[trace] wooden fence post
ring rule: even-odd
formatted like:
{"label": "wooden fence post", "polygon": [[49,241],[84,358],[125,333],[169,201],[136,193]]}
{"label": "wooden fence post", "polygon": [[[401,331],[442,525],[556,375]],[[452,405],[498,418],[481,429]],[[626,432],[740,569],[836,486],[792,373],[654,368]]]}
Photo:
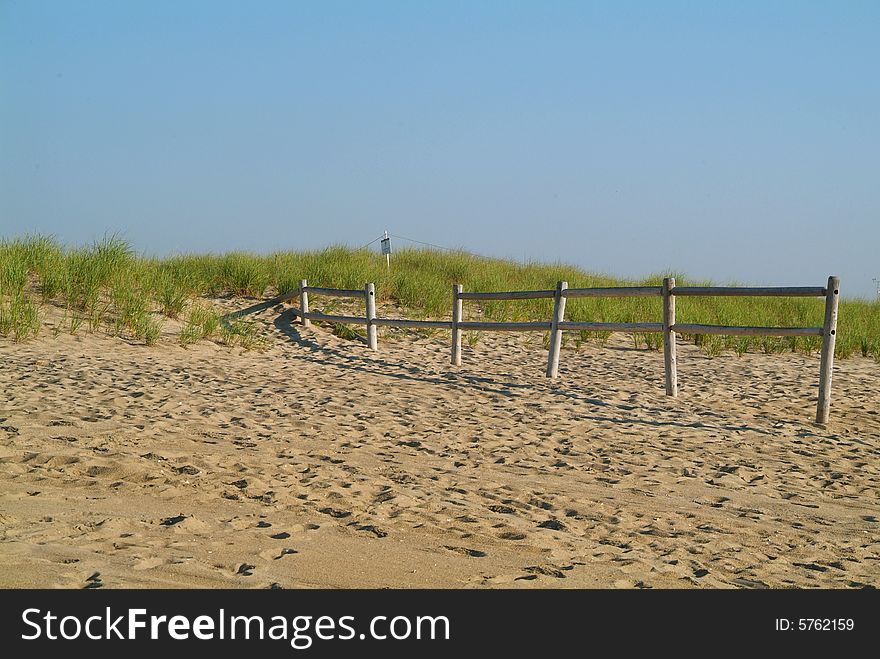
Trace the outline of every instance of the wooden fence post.
{"label": "wooden fence post", "polygon": [[461,331],[459,325],[462,319],[462,301],[460,297],[464,287],[460,284],[453,284],[453,291],[452,326],[452,352],[451,363],[455,366],[461,366]]}
{"label": "wooden fence post", "polygon": [[674,397],[678,394],[676,347],[676,335],[672,328],[676,321],[675,298],[672,292],[675,286],[675,278],[668,277],[663,279],[662,293],[663,301],[664,362],[666,395]]}
{"label": "wooden fence post", "polygon": [[547,372],[547,378],[556,378],[558,374],[559,360],[560,356],[562,335],[558,325],[563,321],[566,299],[561,293],[568,288],[568,284],[565,280],[557,283],[554,299],[554,303],[553,318],[551,322],[550,344],[549,349]]}
{"label": "wooden fence post", "polygon": [[828,280],[826,292],[826,300],[820,366],[820,372],[819,389],[816,418],[816,423],[822,425],[827,424],[830,411],[832,376],[838,315],[839,289],[840,282],[839,277],[831,276]]}
{"label": "wooden fence post", "polygon": [[375,292],[375,287],[373,283],[367,283],[365,287],[366,317],[366,326],[368,345],[370,349],[377,350],[377,327],[373,322],[376,317]]}
{"label": "wooden fence post", "polygon": [[309,312],[308,294],[306,290],[307,284],[307,280],[303,279],[300,282],[300,310],[302,314],[302,325],[306,328],[311,327],[311,321],[306,316]]}

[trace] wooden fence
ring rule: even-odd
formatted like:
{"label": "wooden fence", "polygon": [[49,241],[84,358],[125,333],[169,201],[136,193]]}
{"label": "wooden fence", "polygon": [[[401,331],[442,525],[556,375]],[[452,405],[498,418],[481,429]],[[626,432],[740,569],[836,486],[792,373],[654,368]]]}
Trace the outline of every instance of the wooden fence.
{"label": "wooden fence", "polygon": [[[676,287],[674,278],[664,278],[662,286],[594,288],[569,288],[566,281],[559,282],[554,290],[495,292],[464,292],[461,284],[452,285],[452,320],[417,320],[376,317],[375,285],[369,282],[364,289],[337,289],[308,286],[307,280],[301,280],[299,290],[279,297],[279,301],[299,296],[300,309],[295,312],[307,328],[312,320],[329,322],[365,325],[368,347],[378,350],[377,327],[430,328],[450,329],[452,333],[452,365],[461,366],[461,339],[463,330],[496,331],[550,331],[550,342],[546,376],[555,379],[558,375],[562,331],[607,331],[629,333],[663,333],[663,345],[666,395],[678,396],[676,333],[712,335],[758,336],[821,336],[822,340],[816,424],[825,425],[829,419],[832,373],[839,301],[839,277],[831,276],[826,287]],[[824,323],[822,327],[758,327],[676,323],[675,298],[685,296],[756,296],[825,297]],[[618,322],[573,322],[564,320],[566,300],[570,298],[603,297],[661,297],[663,301],[663,322],[622,323]],[[552,298],[554,302],[552,319],[548,321],[526,322],[491,322],[463,320],[463,300],[523,300]],[[309,293],[346,298],[363,298],[365,305],[365,316],[338,315],[310,312]]]}

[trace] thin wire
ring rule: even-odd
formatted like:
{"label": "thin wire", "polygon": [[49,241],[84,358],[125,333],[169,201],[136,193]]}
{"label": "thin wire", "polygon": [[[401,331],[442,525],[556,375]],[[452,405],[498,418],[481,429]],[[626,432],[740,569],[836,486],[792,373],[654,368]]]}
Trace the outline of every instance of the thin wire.
{"label": "thin wire", "polygon": [[389,236],[415,243],[425,245],[433,248],[438,249],[456,252],[461,252],[473,255],[474,256],[481,256],[479,255],[460,248],[454,248],[446,247],[430,243],[423,241],[417,240],[394,234],[389,234]]}
{"label": "thin wire", "polygon": [[357,249],[363,249],[367,247],[384,238],[384,234],[383,236],[380,236],[359,248]]}
{"label": "thin wire", "polygon": [[[423,245],[437,249],[455,252],[460,252],[482,258],[482,255],[459,248],[452,248],[410,238],[395,234],[387,233],[388,237],[392,237],[414,243]],[[359,248],[360,250],[370,246],[376,242],[384,239],[385,235],[383,234],[375,239]]]}

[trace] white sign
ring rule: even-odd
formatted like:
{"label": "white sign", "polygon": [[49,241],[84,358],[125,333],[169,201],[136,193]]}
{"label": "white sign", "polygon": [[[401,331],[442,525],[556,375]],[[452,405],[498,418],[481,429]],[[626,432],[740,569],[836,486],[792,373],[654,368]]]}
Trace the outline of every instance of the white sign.
{"label": "white sign", "polygon": [[383,238],[381,241],[381,254],[386,255],[390,255],[392,252],[390,242],[390,238]]}

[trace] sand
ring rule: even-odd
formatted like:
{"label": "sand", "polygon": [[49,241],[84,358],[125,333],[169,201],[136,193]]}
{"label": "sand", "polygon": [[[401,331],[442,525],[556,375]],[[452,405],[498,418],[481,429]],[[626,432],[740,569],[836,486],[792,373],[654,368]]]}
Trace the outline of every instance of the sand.
{"label": "sand", "polygon": [[101,333],[52,336],[48,330],[27,344],[0,343],[0,585],[6,587],[717,587],[860,587],[880,584],[880,364],[858,357],[836,363],[831,424],[825,429],[813,425],[819,358],[796,354],[705,357],[692,345],[679,344],[679,399],[664,397],[662,353],[633,349],[627,336],[614,336],[608,346],[564,350],[558,382],[543,378],[546,358],[539,335],[483,334],[476,347],[465,346],[463,367],[449,367],[448,334],[382,333],[378,354],[319,327],[300,329],[280,306],[254,314],[269,340],[265,352],[246,352],[206,342],[183,349],[169,336],[153,348]]}

